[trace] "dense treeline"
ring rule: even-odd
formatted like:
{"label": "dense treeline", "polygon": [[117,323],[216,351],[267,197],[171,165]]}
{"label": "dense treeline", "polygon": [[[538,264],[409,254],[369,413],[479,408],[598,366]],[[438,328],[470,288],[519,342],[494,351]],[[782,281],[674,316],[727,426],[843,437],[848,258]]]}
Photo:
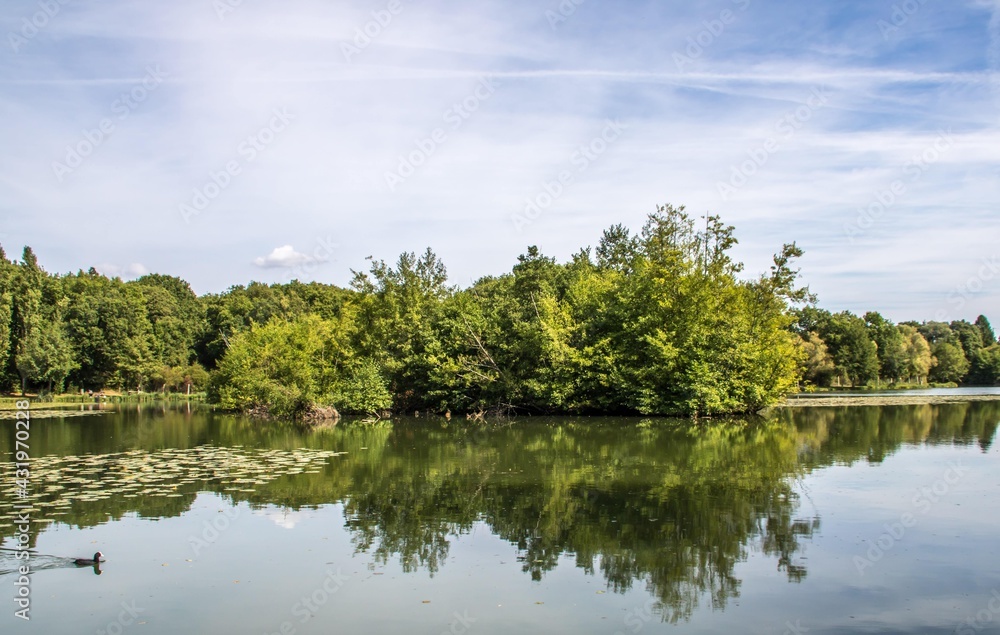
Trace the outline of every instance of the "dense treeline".
{"label": "dense treeline", "polygon": [[804,381],[815,386],[853,386],[907,384],[950,384],[995,385],[1000,383],[1000,344],[988,319],[982,315],[973,323],[963,320],[944,322],[904,322],[896,325],[876,312],[868,312],[862,317],[846,312],[835,314],[810,306],[795,311],[797,318],[795,329],[800,337],[799,344],[804,354],[802,371]]}
{"label": "dense treeline", "polygon": [[736,242],[733,228],[710,216],[701,228],[682,208],[659,207],[637,235],[619,225],[605,231],[596,248],[583,249],[563,264],[530,247],[508,274],[484,277],[465,290],[449,285],[444,265],[433,252],[403,254],[394,265],[374,260],[368,272],[356,272],[349,289],[316,283],[235,286],[224,293],[197,297],[183,279],[152,274],[127,282],[91,271],[62,276],[45,273],[29,247],[15,263],[0,251],[0,375],[4,389],[51,391],[70,390],[205,391],[225,408],[294,417],[316,405],[332,405],[344,413],[417,410],[478,412],[514,408],[537,412],[679,414],[753,411],[776,401],[801,381],[820,386],[910,381],[996,383],[1000,378],[1000,348],[988,321],[893,325],[877,314],[833,314],[813,307],[807,290],[798,288],[792,262],[802,253],[794,244],[783,246],[768,274],[752,280],[741,279],[742,266],[727,255]]}

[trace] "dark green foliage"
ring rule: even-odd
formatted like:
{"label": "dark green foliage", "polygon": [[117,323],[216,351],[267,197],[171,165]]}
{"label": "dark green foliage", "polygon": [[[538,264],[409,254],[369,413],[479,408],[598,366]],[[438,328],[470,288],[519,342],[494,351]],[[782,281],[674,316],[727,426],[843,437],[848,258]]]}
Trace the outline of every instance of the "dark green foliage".
{"label": "dark green foliage", "polygon": [[949,341],[955,342],[955,335],[950,325],[946,323],[931,321],[917,325],[918,330],[924,337],[932,347],[940,342]]}
{"label": "dark green foliage", "polygon": [[982,341],[984,346],[989,347],[998,343],[998,338],[988,319],[983,315],[979,315],[975,322],[975,326],[980,330]]}
{"label": "dark green foliage", "polygon": [[870,337],[876,345],[879,368],[879,377],[884,380],[892,382],[898,381],[906,375],[906,344],[902,332],[890,321],[877,312],[867,312],[864,317]]}
{"label": "dark green foliage", "polygon": [[930,372],[930,381],[942,383],[957,383],[963,381],[970,368],[970,364],[960,343],[954,343],[950,341],[940,341],[932,347],[932,352],[936,361]]}
{"label": "dark green foliage", "polygon": [[983,339],[982,332],[978,327],[964,320],[962,321],[953,321],[950,326],[954,337],[948,339],[955,344],[955,339],[961,345],[968,358],[971,358],[981,351],[985,344]]}
{"label": "dark green foliage", "polygon": [[[835,314],[812,307],[806,307],[797,312],[796,330],[800,333],[817,333],[821,341],[826,345],[835,365],[835,375],[842,385],[845,381],[854,386],[863,386],[878,378],[880,369],[877,344],[871,338],[868,325],[865,320],[849,312]],[[882,318],[876,314],[869,314],[874,323]],[[888,324],[880,324],[881,328],[886,328]]]}
{"label": "dark green foliage", "polygon": [[972,363],[972,368],[970,371],[969,382],[979,385],[1000,385],[1000,344],[993,344],[995,345],[983,349],[977,354]]}
{"label": "dark green foliage", "polygon": [[27,380],[46,386],[48,391],[61,391],[65,379],[77,366],[62,323],[54,322],[47,322],[33,330],[29,338],[23,355],[17,361],[19,373]]}
{"label": "dark green foliage", "polygon": [[81,273],[64,278],[64,288],[68,300],[65,318],[67,329],[79,368],[70,375],[70,382],[85,389],[100,389],[107,386],[134,390],[141,387],[144,379],[158,368],[154,353],[153,329],[146,312],[145,298],[138,286],[124,283],[118,279],[108,279],[92,270],[86,274]]}
{"label": "dark green foliage", "polygon": [[167,366],[185,366],[192,361],[192,352],[198,339],[202,336],[205,329],[203,304],[193,292],[187,282],[175,277],[156,274],[147,275],[127,284],[139,288],[145,301],[146,314],[152,330],[153,355],[160,364]]}
{"label": "dark green foliage", "polygon": [[631,236],[629,230],[619,223],[604,231],[596,251],[597,265],[600,269],[624,272],[630,271],[639,250],[639,241],[637,237]]}

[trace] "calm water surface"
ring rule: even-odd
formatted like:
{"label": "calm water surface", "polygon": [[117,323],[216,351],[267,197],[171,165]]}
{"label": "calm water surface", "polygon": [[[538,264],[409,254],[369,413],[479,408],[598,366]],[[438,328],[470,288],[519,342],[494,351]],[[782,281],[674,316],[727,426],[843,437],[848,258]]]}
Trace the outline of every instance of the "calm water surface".
{"label": "calm water surface", "polygon": [[[341,426],[307,434],[290,427],[262,427],[246,419],[199,410],[128,409],[83,416],[35,418],[32,423],[31,622],[14,618],[14,553],[0,550],[0,633],[397,633],[707,633],[1000,633],[1000,457],[994,445],[1000,402],[933,406],[780,410],[764,420],[702,422],[590,418],[524,418],[492,425],[424,418]],[[2,546],[14,546],[13,420],[0,420]],[[88,556],[99,549],[107,559],[100,571],[72,566],[64,557]]]}

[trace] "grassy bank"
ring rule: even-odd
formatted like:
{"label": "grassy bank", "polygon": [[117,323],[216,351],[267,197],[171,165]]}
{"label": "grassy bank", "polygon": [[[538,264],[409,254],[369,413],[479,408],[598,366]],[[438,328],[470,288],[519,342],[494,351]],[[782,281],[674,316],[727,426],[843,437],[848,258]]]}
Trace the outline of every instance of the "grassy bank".
{"label": "grassy bank", "polygon": [[941,383],[900,383],[873,383],[861,386],[836,386],[826,387],[806,386],[800,393],[835,394],[845,392],[870,392],[893,391],[922,390],[938,388],[957,388],[961,386],[955,382]]}
{"label": "grassy bank", "polygon": [[74,393],[55,395],[41,395],[29,393],[25,396],[7,394],[0,397],[0,410],[16,409],[16,402],[26,399],[30,400],[33,407],[41,405],[48,407],[68,406],[79,404],[108,403],[145,403],[164,402],[168,403],[201,402],[206,401],[206,393],[200,392],[189,395],[177,393],[120,393],[112,391],[90,395]]}
{"label": "grassy bank", "polygon": [[791,408],[812,407],[874,406],[898,406],[929,405],[989,401],[1000,401],[1000,395],[915,395],[902,392],[898,395],[847,395],[839,396],[835,395],[808,397],[794,397],[787,399],[785,403],[778,406]]}

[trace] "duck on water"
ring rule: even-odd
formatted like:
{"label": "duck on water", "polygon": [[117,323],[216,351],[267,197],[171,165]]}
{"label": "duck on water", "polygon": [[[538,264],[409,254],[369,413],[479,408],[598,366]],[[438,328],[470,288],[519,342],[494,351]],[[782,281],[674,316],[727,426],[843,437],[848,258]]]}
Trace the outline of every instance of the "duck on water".
{"label": "duck on water", "polygon": [[74,564],[81,567],[86,566],[96,566],[103,562],[104,562],[102,553],[98,551],[94,555],[92,559],[78,558],[74,560]]}

